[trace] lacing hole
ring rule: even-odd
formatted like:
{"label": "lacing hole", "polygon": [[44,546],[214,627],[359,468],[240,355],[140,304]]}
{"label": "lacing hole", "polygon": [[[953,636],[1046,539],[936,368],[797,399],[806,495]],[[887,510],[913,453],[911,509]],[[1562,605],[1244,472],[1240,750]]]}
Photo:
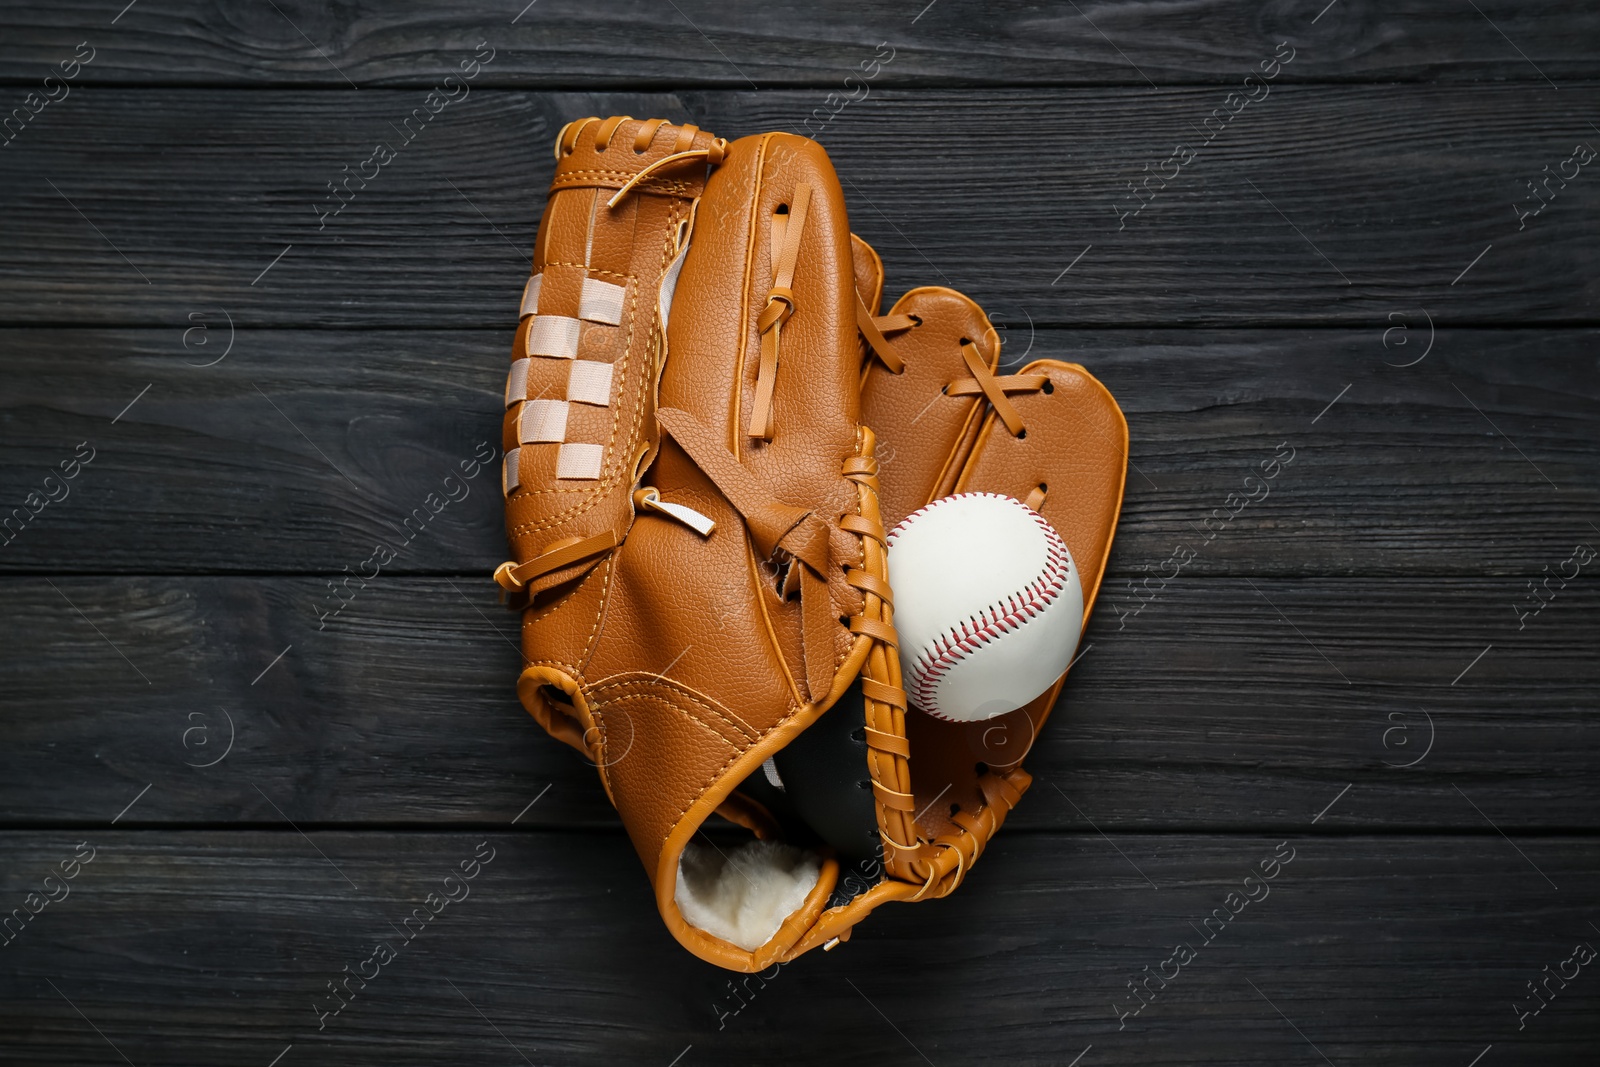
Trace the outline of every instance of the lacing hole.
{"label": "lacing hole", "polygon": [[989,767],[986,762],[981,762],[981,761],[975,764],[976,773],[981,776],[988,773]]}
{"label": "lacing hole", "polygon": [[1048,487],[1047,483],[1041,482],[1038,486],[1038,490],[1042,493],[1048,493]]}
{"label": "lacing hole", "polygon": [[912,322],[914,326],[920,326],[924,323],[920,316],[913,314],[909,314],[908,317]]}
{"label": "lacing hole", "polygon": [[1047,378],[1041,390],[1047,395],[1053,394],[1054,390],[1054,385],[1053,381]]}
{"label": "lacing hole", "polygon": [[948,395],[949,382],[944,386],[942,386],[940,391],[941,395]]}
{"label": "lacing hole", "polygon": [[961,811],[961,807],[959,803],[952,803],[950,806],[950,814],[952,817]]}
{"label": "lacing hole", "polygon": [[1027,430],[1025,427],[1016,434],[1018,440],[1026,439],[1027,435]]}
{"label": "lacing hole", "polygon": [[789,204],[780,204],[775,208],[774,213],[776,214],[785,215],[789,214]]}
{"label": "lacing hole", "polygon": [[858,743],[863,743],[865,740],[865,728],[861,727],[852,731],[849,736],[852,741]]}
{"label": "lacing hole", "polygon": [[972,339],[963,336],[960,340],[960,344],[963,345],[973,344]]}
{"label": "lacing hole", "polygon": [[858,787],[864,791],[871,790],[872,784],[870,780],[858,780]]}
{"label": "lacing hole", "polygon": [[842,626],[848,627],[850,623],[850,617],[846,615],[839,616],[839,621]]}

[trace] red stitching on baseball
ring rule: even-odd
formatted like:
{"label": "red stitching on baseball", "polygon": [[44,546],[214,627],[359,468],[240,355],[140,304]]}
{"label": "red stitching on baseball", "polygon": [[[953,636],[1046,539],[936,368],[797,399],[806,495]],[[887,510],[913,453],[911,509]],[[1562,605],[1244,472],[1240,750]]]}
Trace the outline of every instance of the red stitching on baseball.
{"label": "red stitching on baseball", "polygon": [[[1024,507],[1046,536],[1047,555],[1044,570],[1032,583],[934,639],[932,646],[921,653],[914,662],[919,675],[918,682],[906,690],[920,710],[946,721],[958,721],[940,713],[935,702],[934,692],[937,684],[951,668],[975,648],[1019,627],[1025,619],[1031,619],[1056,599],[1065,588],[1071,572],[1070,556],[1058,533],[1043,517],[1012,497],[994,493],[972,493],[960,495],[990,497]],[[914,519],[953,498],[946,496],[906,516],[889,534],[888,543],[892,547],[898,534]]]}

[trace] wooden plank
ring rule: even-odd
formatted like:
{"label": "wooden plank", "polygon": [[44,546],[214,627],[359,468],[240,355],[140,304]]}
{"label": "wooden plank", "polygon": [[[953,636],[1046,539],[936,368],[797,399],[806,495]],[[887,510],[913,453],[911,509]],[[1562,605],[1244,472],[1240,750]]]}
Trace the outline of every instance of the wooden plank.
{"label": "wooden plank", "polygon": [[[1594,839],[1319,835],[1147,836],[1111,844],[1094,833],[1001,837],[959,892],[939,905],[888,906],[855,929],[853,939],[830,954],[814,953],[748,983],[690,957],[662,928],[633,852],[620,835],[120,832],[106,829],[4,835],[6,902],[18,905],[85,840],[95,856],[9,946],[0,986],[4,1061],[34,1065],[120,1062],[225,1065],[502,1063],[974,1063],[1139,1065],[1334,1063],[1467,1065],[1493,1045],[1483,1063],[1591,1064],[1598,988],[1590,966],[1569,962],[1578,943],[1596,944],[1589,886],[1600,872]],[[460,898],[443,909],[407,941],[399,922],[445,890]],[[1525,984],[1559,972],[1546,1007],[1519,1023],[1516,1005],[1536,1006]],[[371,977],[337,1002],[327,988],[348,969]],[[1150,979],[1147,1004],[1128,985],[1163,970],[1170,980]],[[382,940],[394,956],[374,973],[376,945]],[[476,877],[444,883],[466,860]]]}
{"label": "wooden plank", "polygon": [[[1575,543],[1600,537],[1580,516],[1600,513],[1600,387],[1584,362],[1597,341],[1593,330],[1430,331],[1415,311],[1413,325],[1359,330],[1030,330],[1025,321],[1006,323],[1008,366],[1045,356],[1083,362],[1110,386],[1130,420],[1132,463],[1114,561],[1116,584],[1160,568],[1183,545],[1197,550],[1186,575],[1496,575],[1526,581],[1566,558]],[[486,575],[505,553],[500,494],[492,469],[461,482],[461,467],[497,444],[510,331],[237,331],[215,314],[185,330],[8,330],[0,333],[7,356],[0,410],[8,428],[0,446],[0,518],[21,507],[83,441],[96,451],[88,466],[31,520],[0,537],[0,572],[62,574],[197,572],[338,572],[358,569],[376,543],[413,533],[387,573]],[[1282,443],[1296,458],[1271,485],[1244,482]],[[431,494],[458,496],[417,535],[403,523]],[[1242,508],[1228,494],[1263,494]]]}
{"label": "wooden plank", "polygon": [[[221,314],[209,313],[186,329],[115,331],[44,330],[11,332],[5,394],[0,406],[20,432],[6,435],[3,483],[6,518],[86,441],[94,460],[22,529],[8,528],[0,559],[8,569],[29,564],[54,575],[78,570],[339,572],[358,569],[380,539],[397,548],[389,573],[489,573],[506,551],[498,460],[511,331],[231,331]],[[429,497],[446,506],[434,513]]]}
{"label": "wooden plank", "polygon": [[[223,577],[6,578],[0,584],[8,610],[0,688],[8,700],[8,743],[0,749],[0,818],[8,825],[97,825],[133,803],[122,824],[431,824],[441,822],[595,827],[617,825],[591,768],[574,752],[546,737],[516,703],[515,618],[498,607],[489,582],[379,576],[334,616],[318,617],[337,602],[321,578]],[[1105,594],[1056,716],[1026,760],[1037,782],[1010,827],[1241,828],[1296,826],[1328,808],[1324,827],[1587,827],[1597,825],[1595,695],[1600,689],[1600,615],[1590,575],[1576,580],[1519,630],[1514,605],[1525,596],[1523,581],[1503,578],[1326,579],[1194,578],[1183,574],[1142,609],[1116,588]],[[1015,759],[1009,739],[974,730],[973,760]]]}
{"label": "wooden plank", "polygon": [[697,0],[670,7],[635,0],[601,5],[562,0],[494,5],[477,0],[440,10],[417,1],[359,10],[285,1],[273,7],[224,1],[195,10],[146,0],[126,13],[76,1],[41,10],[13,4],[0,54],[0,78],[28,86],[88,38],[97,52],[78,79],[88,85],[289,85],[331,88],[435,84],[482,40],[497,49],[485,81],[503,87],[814,86],[832,90],[885,40],[895,49],[874,81],[885,85],[1146,84],[1238,79],[1285,39],[1310,54],[1297,74],[1321,80],[1555,81],[1596,76],[1595,59],[1579,43],[1600,33],[1595,13],[1571,7],[1535,10],[1506,0],[1483,0],[1479,14],[1408,0],[1373,8],[1352,4],[1240,5],[1214,0],[1046,9],[1019,0],[997,3],[951,0],[909,5],[874,2],[772,3],[756,11]]}
{"label": "wooden plank", "polygon": [[[955,284],[1011,321],[1069,325],[1340,324],[1387,327],[1394,312],[1460,323],[1595,322],[1596,186],[1572,149],[1597,137],[1575,114],[1600,103],[1595,83],[1571,84],[1553,109],[1548,88],[1516,85],[1296,87],[1286,81],[1222,126],[1223,88],[884,91],[844,112],[821,134],[844,178],[856,228],[886,255],[895,291],[919,282]],[[570,94],[481,90],[441,111],[408,140],[401,124],[424,105],[421,90],[209,91],[102,89],[43,113],[0,156],[0,181],[14,193],[0,248],[0,324],[188,326],[190,313],[229,313],[237,325],[509,325],[552,163],[548,148],[560,123],[578,114],[624,112],[688,119],[729,136],[799,126],[817,104],[815,91]],[[382,141],[396,154],[364,187],[359,173]],[[1527,199],[1544,166],[1553,177],[1546,200]],[[329,184],[357,175],[336,202]]]}

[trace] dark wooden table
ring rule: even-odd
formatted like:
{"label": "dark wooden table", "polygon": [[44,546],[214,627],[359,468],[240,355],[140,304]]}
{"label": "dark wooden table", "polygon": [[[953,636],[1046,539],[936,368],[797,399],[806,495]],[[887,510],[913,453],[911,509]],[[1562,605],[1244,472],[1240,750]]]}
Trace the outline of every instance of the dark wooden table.
{"label": "dark wooden table", "polygon": [[[1468,0],[1074,3],[863,2],[338,4],[7,2],[0,24],[0,505],[0,708],[0,1062],[22,1064],[966,1064],[1595,1064],[1600,1043],[1600,881],[1597,698],[1600,388],[1597,360],[1600,14],[1591,6]],[[891,293],[930,282],[968,291],[1004,325],[1008,354],[1070,358],[1102,377],[1128,413],[1132,463],[1111,572],[1060,710],[1029,760],[1037,783],[965,887],[948,901],[882,910],[839,949],[742,983],[683,952],[659,924],[643,872],[588,766],[545,736],[515,702],[516,627],[487,576],[504,554],[499,491],[488,467],[351,600],[330,590],[498,432],[501,382],[557,129],[571,116],[620,113],[693,121],[730,138],[775,127],[817,134],[843,175],[855,227],[885,255]],[[479,875],[341,1009],[328,991],[474,856]],[[1245,480],[1274,454],[1293,456],[1268,483]]]}

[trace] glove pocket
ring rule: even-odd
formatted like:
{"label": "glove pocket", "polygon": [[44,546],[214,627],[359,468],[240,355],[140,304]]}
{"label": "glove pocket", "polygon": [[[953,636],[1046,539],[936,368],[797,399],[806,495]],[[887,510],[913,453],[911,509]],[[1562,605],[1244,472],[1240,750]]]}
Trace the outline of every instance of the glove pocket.
{"label": "glove pocket", "polygon": [[[750,972],[793,957],[816,934],[840,877],[836,853],[816,832],[795,833],[743,785],[771,773],[774,760],[800,748],[825,714],[872,727],[873,745],[851,746],[843,776],[885,785],[866,794],[869,821],[875,804],[904,788],[903,708],[884,604],[875,592],[858,593],[861,632],[831,678],[835,689],[814,700],[795,665],[799,603],[785,602],[747,521],[673,435],[666,438],[650,475],[664,501],[696,511],[714,525],[704,534],[667,515],[641,512],[626,542],[589,581],[609,584],[607,612],[585,662],[591,683],[581,686],[577,719],[591,723],[590,750],[654,887],[663,920],[685,947],[718,966]],[[863,433],[849,468],[863,517],[876,529],[870,435]],[[854,579],[870,590],[885,591],[881,545],[872,540],[858,561],[870,577]],[[895,812],[885,831],[906,842],[908,813]],[[716,814],[736,825],[705,825]],[[879,833],[879,826],[862,824],[860,834]]]}

